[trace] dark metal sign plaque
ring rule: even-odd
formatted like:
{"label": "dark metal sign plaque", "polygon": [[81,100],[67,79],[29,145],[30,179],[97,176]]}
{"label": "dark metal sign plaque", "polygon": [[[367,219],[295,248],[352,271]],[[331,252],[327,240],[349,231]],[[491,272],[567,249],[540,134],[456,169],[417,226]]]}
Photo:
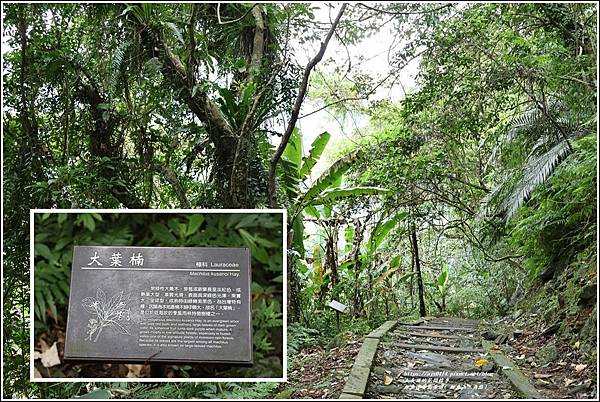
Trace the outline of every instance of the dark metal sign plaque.
{"label": "dark metal sign plaque", "polygon": [[74,251],[65,346],[65,360],[103,360],[153,362],[200,362],[252,364],[252,345],[250,252],[245,248],[202,248],[91,246],[75,246]]}

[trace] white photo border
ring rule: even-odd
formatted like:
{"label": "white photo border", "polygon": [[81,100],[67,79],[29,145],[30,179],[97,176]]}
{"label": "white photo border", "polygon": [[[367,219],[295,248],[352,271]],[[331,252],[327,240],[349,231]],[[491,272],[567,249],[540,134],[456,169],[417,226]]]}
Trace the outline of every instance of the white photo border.
{"label": "white photo border", "polygon": [[[39,209],[30,209],[30,309],[29,313],[30,317],[30,371],[30,382],[38,383],[51,382],[55,383],[64,382],[150,382],[157,383],[178,382],[182,383],[215,382],[238,382],[243,383],[270,382],[280,383],[287,382],[287,365],[288,361],[287,352],[287,265],[287,210],[283,209]],[[46,213],[145,213],[149,214],[164,213],[174,214],[181,213],[192,213],[215,214],[235,213],[244,214],[254,213],[261,214],[282,214],[283,260],[283,302],[282,306],[283,320],[283,377],[279,378],[161,378],[154,377],[148,378],[101,378],[89,378],[85,377],[79,378],[69,378],[53,377],[35,378],[34,373],[34,348],[35,344],[34,335],[34,268],[35,264],[34,257],[34,215]]]}

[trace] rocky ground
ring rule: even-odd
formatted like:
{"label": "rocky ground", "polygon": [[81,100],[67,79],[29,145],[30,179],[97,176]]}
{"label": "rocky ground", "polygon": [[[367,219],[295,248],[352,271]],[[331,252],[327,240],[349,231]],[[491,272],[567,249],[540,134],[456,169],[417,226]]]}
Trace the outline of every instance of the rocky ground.
{"label": "rocky ground", "polygon": [[494,364],[481,346],[479,334],[476,330],[476,322],[458,319],[446,319],[438,318],[417,326],[407,326],[401,325],[387,335],[385,341],[380,343],[370,378],[365,398],[384,399],[445,399],[468,398],[485,399],[498,398],[509,399],[517,396],[510,383],[496,372]]}
{"label": "rocky ground", "polygon": [[344,385],[362,343],[361,337],[354,335],[348,335],[344,340],[342,345],[330,349],[323,346],[310,346],[303,349],[293,358],[288,374],[288,382],[283,384],[274,391],[273,398],[289,398],[300,399],[305,398],[328,399],[334,399],[338,398]]}
{"label": "rocky ground", "polygon": [[488,322],[496,329],[487,335],[488,339],[493,339],[518,366],[545,398],[595,399],[597,395],[597,302],[596,258],[577,260],[561,272],[556,272],[551,279],[541,280],[522,295],[511,316]]}
{"label": "rocky ground", "polygon": [[544,398],[552,399],[559,398],[592,399],[596,397],[596,377],[597,367],[590,351],[582,350],[582,342],[571,337],[558,334],[556,325],[548,325],[534,313],[528,317],[511,317],[505,322],[497,324],[498,330],[488,332],[483,335],[489,339],[494,338],[495,343],[511,358]]}

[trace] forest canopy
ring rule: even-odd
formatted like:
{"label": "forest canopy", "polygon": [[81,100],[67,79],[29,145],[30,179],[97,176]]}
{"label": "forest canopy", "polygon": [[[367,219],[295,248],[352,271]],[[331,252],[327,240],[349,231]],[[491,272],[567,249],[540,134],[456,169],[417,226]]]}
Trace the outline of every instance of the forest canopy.
{"label": "forest canopy", "polygon": [[[583,297],[596,287],[597,231],[597,5],[590,3],[355,3],[323,5],[308,3],[3,4],[3,238],[4,397],[68,397],[85,393],[85,389],[29,383],[29,324],[34,312],[29,311],[29,208],[285,208],[288,212],[287,244],[289,344],[290,358],[314,337],[327,344],[332,332],[367,333],[391,316],[423,316],[436,313],[475,318],[500,317],[545,306],[544,323],[559,323],[564,343],[580,342],[576,353],[595,353],[596,300]],[[210,386],[201,389],[180,388],[178,396],[266,396],[274,389],[261,384]],[[349,306],[340,324],[327,304],[335,299]],[[134,394],[152,398],[161,391],[137,388]],[[56,267],[68,277],[68,261],[55,261]],[[378,43],[377,55],[366,55],[372,43]],[[51,319],[53,311],[47,310],[36,319]],[[310,127],[329,127],[312,133]]]}

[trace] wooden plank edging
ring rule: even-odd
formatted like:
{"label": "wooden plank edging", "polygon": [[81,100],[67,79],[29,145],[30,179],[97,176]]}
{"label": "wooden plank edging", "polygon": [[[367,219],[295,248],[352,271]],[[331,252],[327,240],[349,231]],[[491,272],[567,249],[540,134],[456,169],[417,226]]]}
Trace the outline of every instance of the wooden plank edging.
{"label": "wooden plank edging", "polygon": [[367,335],[360,349],[345,385],[339,399],[362,399],[366,390],[370,374],[371,367],[376,354],[380,339],[398,323],[395,319],[391,321],[387,321],[378,328]]}
{"label": "wooden plank edging", "polygon": [[506,357],[502,351],[493,348],[494,344],[488,341],[482,339],[481,344],[500,368],[499,372],[510,381],[515,388],[527,399],[542,399],[542,396],[534,387],[514,363],[510,359]]}

